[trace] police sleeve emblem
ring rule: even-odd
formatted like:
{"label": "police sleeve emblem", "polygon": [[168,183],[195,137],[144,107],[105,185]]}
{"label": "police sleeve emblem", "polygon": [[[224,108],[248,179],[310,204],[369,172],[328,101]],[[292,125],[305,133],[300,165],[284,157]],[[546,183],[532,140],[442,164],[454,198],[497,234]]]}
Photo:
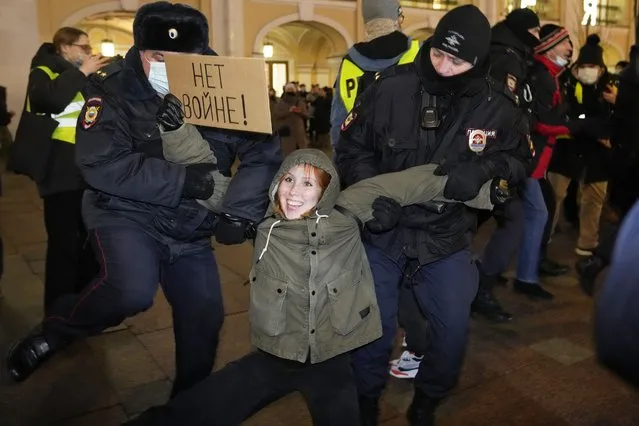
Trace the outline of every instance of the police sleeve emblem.
{"label": "police sleeve emblem", "polygon": [[96,124],[101,114],[103,107],[102,98],[98,97],[94,97],[89,99],[86,103],[84,108],[84,112],[82,116],[82,127],[87,130]]}
{"label": "police sleeve emblem", "polygon": [[345,131],[350,127],[357,117],[357,113],[353,111],[351,111],[347,116],[341,126],[341,131]]}

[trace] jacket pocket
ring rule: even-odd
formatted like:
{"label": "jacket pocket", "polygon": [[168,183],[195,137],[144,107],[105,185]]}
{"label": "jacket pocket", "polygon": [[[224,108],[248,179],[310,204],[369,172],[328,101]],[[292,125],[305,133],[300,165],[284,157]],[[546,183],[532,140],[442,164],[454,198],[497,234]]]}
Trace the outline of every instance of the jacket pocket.
{"label": "jacket pocket", "polygon": [[335,280],[327,284],[327,290],[329,295],[330,313],[330,317],[333,328],[336,333],[342,335],[347,335],[369,316],[373,307],[373,304],[368,294],[361,285],[362,277],[362,271],[350,271],[343,274]]}
{"label": "jacket pocket", "polygon": [[286,321],[286,308],[285,301],[288,288],[288,284],[286,280],[274,277],[266,273],[251,271],[249,278],[251,282],[250,299],[250,306],[249,310],[251,327],[252,327],[269,336],[274,337],[280,335],[285,331]]}

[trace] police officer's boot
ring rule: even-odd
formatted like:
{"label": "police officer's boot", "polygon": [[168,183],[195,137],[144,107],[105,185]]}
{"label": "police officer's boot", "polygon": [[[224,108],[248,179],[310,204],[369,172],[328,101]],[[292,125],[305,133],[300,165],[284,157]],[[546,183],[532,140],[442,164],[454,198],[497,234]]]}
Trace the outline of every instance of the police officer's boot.
{"label": "police officer's boot", "polygon": [[17,382],[21,382],[25,380],[45,362],[54,352],[45,338],[41,333],[33,333],[23,339],[13,344],[8,351],[5,363],[5,369],[10,379]]}
{"label": "police officer's boot", "polygon": [[359,397],[360,422],[360,426],[377,426],[379,417],[379,398]]}
{"label": "police officer's boot", "polygon": [[428,397],[420,390],[416,388],[413,400],[407,411],[407,420],[411,426],[435,426],[435,417],[434,413],[439,401]]}
{"label": "police officer's boot", "polygon": [[512,320],[512,315],[503,309],[498,301],[493,294],[493,288],[498,276],[489,276],[480,271],[480,276],[478,292],[471,306],[471,311],[483,316],[487,319],[494,322],[506,322]]}
{"label": "police officer's boot", "polygon": [[576,263],[576,267],[579,277],[579,283],[582,289],[588,296],[592,296],[594,292],[595,282],[598,275],[602,272],[606,265],[603,259],[596,255],[595,255],[581,259]]}

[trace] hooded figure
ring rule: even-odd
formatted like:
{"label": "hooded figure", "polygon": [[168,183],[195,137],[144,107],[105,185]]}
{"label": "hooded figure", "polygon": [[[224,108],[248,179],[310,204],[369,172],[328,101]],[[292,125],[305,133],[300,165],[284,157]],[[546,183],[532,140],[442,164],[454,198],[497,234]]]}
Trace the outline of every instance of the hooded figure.
{"label": "hooded figure", "polygon": [[362,0],[362,12],[365,25],[365,41],[353,45],[343,59],[336,79],[335,88],[331,111],[331,143],[334,148],[339,138],[340,127],[344,120],[355,104],[356,99],[374,79],[376,73],[396,64],[405,64],[413,61],[419,49],[419,42],[410,38],[401,32],[401,24],[403,20],[403,12],[398,0]]}
{"label": "hooded figure", "polygon": [[[259,350],[229,364],[190,390],[184,391],[164,406],[153,408],[125,425],[129,426],[201,424],[237,425],[253,414],[255,409],[299,389],[307,400],[315,426],[351,426],[359,424],[357,394],[350,366],[350,351],[380,337],[382,330],[374,283],[358,225],[362,221],[369,227],[376,219],[371,207],[378,196],[393,195],[401,205],[441,198],[447,177],[432,175],[436,165],[426,165],[365,180],[340,193],[339,177],[330,159],[320,150],[303,148],[292,153],[284,160],[270,187],[270,206],[265,219],[258,226],[249,281],[251,288],[249,315],[251,328],[251,343]],[[499,197],[490,181],[469,204],[477,208],[492,208],[491,198]],[[182,140],[197,148],[191,154],[199,155],[208,148],[199,137]],[[166,134],[189,134],[187,125]],[[165,151],[177,152],[176,146],[165,141]],[[323,183],[308,176],[317,176],[316,170],[321,171]],[[297,178],[310,180],[296,184],[290,182]],[[301,166],[304,170],[301,175],[296,172]]]}
{"label": "hooded figure", "polygon": [[306,100],[298,94],[296,85],[292,83],[288,83],[285,87],[284,93],[281,99],[274,106],[272,118],[276,128],[281,138],[281,147],[283,156],[287,156],[296,149],[305,148],[308,146],[308,141],[306,127],[306,121],[309,116]]}

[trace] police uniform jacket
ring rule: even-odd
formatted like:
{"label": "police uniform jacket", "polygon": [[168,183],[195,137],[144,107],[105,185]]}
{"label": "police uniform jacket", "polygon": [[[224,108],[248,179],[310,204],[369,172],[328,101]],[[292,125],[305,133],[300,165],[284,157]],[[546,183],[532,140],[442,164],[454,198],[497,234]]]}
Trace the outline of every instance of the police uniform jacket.
{"label": "police uniform jacket", "polygon": [[[78,95],[87,81],[87,77],[75,66],[56,53],[52,43],[44,43],[38,50],[32,60],[27,89],[27,97],[25,101],[25,109],[29,109],[33,114],[62,115]],[[29,143],[37,142],[50,145],[27,153],[27,158],[20,158],[15,160],[43,164],[46,169],[42,171],[42,177],[37,180],[38,189],[41,196],[45,196],[67,191],[81,190],[87,186],[74,162],[75,150],[73,138],[69,141],[63,141],[52,137],[51,130],[43,127],[24,129],[28,132],[20,135]],[[43,155],[47,155],[45,159],[36,158]],[[74,110],[77,119],[78,110]],[[56,78],[52,79],[54,74],[58,74]],[[15,140],[18,144],[24,141]],[[81,109],[81,104],[76,107]]]}
{"label": "police uniform jacket", "polygon": [[532,95],[530,89],[527,85],[527,77],[529,68],[532,64],[533,58],[533,53],[531,48],[529,47],[514,34],[503,21],[498,23],[492,28],[491,35],[491,45],[490,49],[491,67],[490,74],[497,82],[501,82],[517,96],[520,105],[528,114],[532,99]]}
{"label": "police uniform jacket", "polygon": [[[358,100],[357,105],[342,126],[341,136],[336,148],[336,160],[343,184],[347,187],[363,179],[424,164],[450,162],[484,162],[489,165],[494,177],[501,176],[514,185],[527,177],[531,160],[527,123],[513,96],[504,86],[488,79],[488,63],[476,70],[478,77],[470,80],[454,98],[448,94],[435,96],[441,122],[432,138],[421,131],[423,89],[432,87],[429,81],[433,72],[429,57],[430,46],[427,42],[421,49],[414,63],[395,67],[383,72],[379,79]],[[417,258],[423,264],[436,261],[468,246],[476,227],[476,216],[467,206],[450,203],[442,214],[435,214],[418,205],[404,207],[402,219],[397,227],[387,233],[373,234],[365,231],[365,238],[384,250],[393,258],[398,258],[403,254]],[[451,137],[447,140],[446,135],[452,130]],[[459,116],[460,122],[454,125]]]}
{"label": "police uniform jacket", "polygon": [[[168,162],[163,156],[160,132],[156,122],[156,114],[162,100],[150,85],[143,71],[139,51],[134,47],[129,50],[124,60],[107,68],[104,73],[91,79],[85,94],[86,103],[81,113],[77,128],[77,163],[91,189],[84,194],[83,215],[88,228],[117,225],[140,226],[161,242],[208,242],[212,224],[207,219],[207,209],[194,200],[181,198],[185,177],[185,166]],[[231,166],[237,155],[241,159],[241,164],[229,187],[223,202],[223,212],[256,222],[263,217],[268,201],[268,187],[281,162],[279,143],[273,136],[200,127],[201,133],[211,146],[217,157],[219,170],[226,175],[231,175]]]}

